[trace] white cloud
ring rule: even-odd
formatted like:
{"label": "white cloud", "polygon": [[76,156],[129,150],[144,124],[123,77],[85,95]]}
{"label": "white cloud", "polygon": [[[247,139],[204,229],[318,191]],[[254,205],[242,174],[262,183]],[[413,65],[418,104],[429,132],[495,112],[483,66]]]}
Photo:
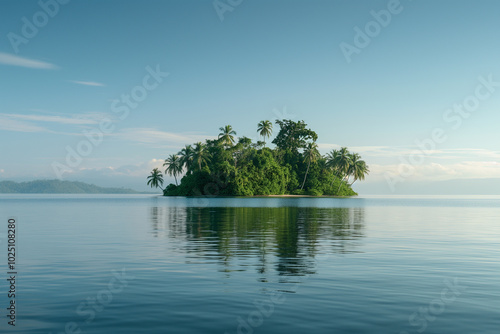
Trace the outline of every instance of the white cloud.
{"label": "white cloud", "polygon": [[[372,156],[383,157],[394,157],[401,156],[407,154],[409,154],[413,151],[409,148],[403,147],[376,146],[354,146],[352,147],[348,147],[349,151],[358,153],[362,155]],[[318,147],[320,151],[325,152],[329,152],[334,149],[340,149],[341,145],[336,144],[318,143]]]}
{"label": "white cloud", "polygon": [[164,161],[163,159],[151,159],[149,161],[137,164],[132,164],[115,166],[97,167],[84,167],[68,171],[68,175],[75,176],[93,177],[97,176],[108,177],[127,176],[136,177],[143,177],[148,175],[150,171],[156,168],[162,169]]}
{"label": "white cloud", "polygon": [[179,144],[183,146],[186,144],[191,144],[199,141],[204,142],[206,138],[211,139],[212,137],[204,135],[193,133],[177,133],[161,131],[153,128],[127,128],[122,130],[116,134],[116,137],[121,139],[133,141],[141,143],[156,143],[167,144],[172,143]]}
{"label": "white cloud", "polygon": [[115,173],[124,175],[142,177],[145,175],[149,175],[150,171],[155,168],[159,168],[160,170],[164,169],[163,165],[164,161],[163,159],[153,159],[149,161],[141,164],[135,165],[127,165],[121,166],[115,169],[114,168]]}
{"label": "white cloud", "polygon": [[10,54],[0,52],[0,64],[11,66],[16,66],[29,68],[40,69],[59,69],[56,65],[41,61],[25,58]]}
{"label": "white cloud", "polygon": [[[486,149],[465,148],[443,149],[436,149],[423,152],[416,147],[392,146],[359,146],[357,147],[349,147],[349,151],[360,153],[369,166],[370,172],[366,179],[365,183],[386,183],[386,175],[399,175],[412,174],[407,177],[403,177],[404,182],[430,182],[457,179],[500,178],[500,152]],[[328,152],[333,149],[339,149],[341,145],[331,144],[319,144],[320,149],[324,152]],[[411,165],[409,161],[417,161],[416,165]]]}
{"label": "white cloud", "polygon": [[50,132],[46,128],[31,124],[32,123],[19,121],[6,117],[0,114],[0,129],[3,130],[13,131],[20,132]]}
{"label": "white cloud", "polygon": [[87,112],[89,113],[66,115],[62,116],[58,115],[22,114],[4,114],[0,113],[0,129],[4,130],[22,132],[44,132],[71,135],[81,135],[81,133],[75,132],[67,132],[53,131],[37,123],[42,122],[48,124],[56,124],[83,127],[94,126],[99,123],[100,120],[106,116],[106,114],[95,112]]}
{"label": "white cloud", "polygon": [[[469,179],[492,178],[500,178],[500,162],[492,161],[464,161],[451,164],[444,164],[433,162],[428,163],[411,167],[411,175],[403,179],[403,182],[442,181],[454,179]],[[388,172],[392,176],[406,173],[408,169],[402,169],[401,165],[397,164],[381,165],[383,164],[369,164],[370,173],[366,180],[368,182],[377,182],[385,180],[385,176]]]}
{"label": "white cloud", "polygon": [[104,84],[96,82],[88,81],[81,81],[71,80],[68,82],[71,82],[77,84],[89,86],[96,86],[100,87],[105,86]]}
{"label": "white cloud", "polygon": [[[382,158],[403,158],[407,160],[410,155],[417,157],[426,157],[426,159],[433,159],[460,160],[477,158],[475,159],[500,159],[500,151],[495,151],[484,149],[463,148],[453,149],[436,149],[423,151],[417,147],[393,146],[354,146],[352,147],[348,147],[349,151],[359,153],[366,160],[371,157]],[[335,144],[318,143],[318,146],[321,152],[329,152],[334,149],[338,149],[342,146]]]}
{"label": "white cloud", "polygon": [[89,118],[85,118],[81,116],[69,117],[56,116],[38,115],[9,114],[0,114],[0,116],[9,117],[7,118],[29,121],[54,122],[53,123],[65,124],[84,125],[95,124],[98,122]]}
{"label": "white cloud", "polygon": [[445,150],[441,151],[445,154],[448,154],[450,158],[475,157],[479,159],[495,159],[500,160],[500,151],[493,151],[485,149],[447,149],[449,150]]}

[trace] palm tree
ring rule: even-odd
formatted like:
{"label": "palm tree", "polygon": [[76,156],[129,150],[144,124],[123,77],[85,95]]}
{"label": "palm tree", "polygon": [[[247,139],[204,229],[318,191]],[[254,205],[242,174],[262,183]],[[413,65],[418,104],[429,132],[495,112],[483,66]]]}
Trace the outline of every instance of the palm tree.
{"label": "palm tree", "polygon": [[307,161],[308,163],[307,169],[305,175],[302,185],[300,189],[302,190],[305,184],[311,162],[316,162],[320,155],[317,149],[318,147],[316,143],[315,142],[311,142],[309,143],[308,143],[304,151],[305,161],[303,162]]}
{"label": "palm tree", "polygon": [[180,155],[180,160],[181,166],[185,167],[188,174],[191,170],[193,161],[193,149],[191,145],[186,145],[185,148],[181,149],[182,150],[178,152],[179,157]]}
{"label": "palm tree", "polygon": [[236,135],[236,132],[233,130],[231,125],[227,125],[224,127],[222,127],[219,129],[221,132],[218,137],[219,140],[225,145],[230,146],[234,144],[234,135]]}
{"label": "palm tree", "polygon": [[183,167],[181,162],[181,158],[180,158],[176,155],[172,154],[164,161],[166,162],[162,165],[166,167],[165,174],[169,174],[170,176],[174,176],[175,181],[177,186],[178,185],[177,181],[176,176],[182,173]]}
{"label": "palm tree", "polygon": [[258,127],[257,132],[263,137],[264,141],[264,147],[265,145],[265,138],[267,137],[269,138],[272,133],[272,128],[273,126],[271,122],[267,120],[266,120],[258,123]]}
{"label": "palm tree", "polygon": [[161,187],[163,184],[163,176],[161,172],[158,168],[154,168],[151,173],[151,175],[147,177],[148,180],[147,185],[149,185],[153,188],[154,187],[158,188],[159,186],[163,191],[163,188]]}
{"label": "palm tree", "polygon": [[338,177],[339,169],[339,168],[337,164],[340,153],[339,151],[334,149],[325,156],[326,162],[326,166],[331,169],[332,169],[334,176],[333,180],[332,181],[332,187],[334,180]]}
{"label": "palm tree", "polygon": [[369,173],[369,169],[365,162],[366,161],[361,160],[361,156],[359,154],[355,153],[350,155],[350,164],[348,174],[351,176],[353,176],[353,180],[350,185],[352,186],[358,179],[360,180],[364,180],[366,175]]}
{"label": "palm tree", "polygon": [[201,171],[202,165],[204,162],[206,164],[209,160],[209,154],[205,146],[200,142],[196,142],[193,151],[193,161],[197,163],[199,167],[200,172]]}
{"label": "palm tree", "polygon": [[[345,147],[341,147],[341,148],[338,153],[337,161],[336,165],[337,165],[338,170],[342,176],[342,181],[347,175],[348,177],[348,173],[350,164],[350,155],[348,149]],[[342,184],[341,180],[337,192],[339,191]]]}

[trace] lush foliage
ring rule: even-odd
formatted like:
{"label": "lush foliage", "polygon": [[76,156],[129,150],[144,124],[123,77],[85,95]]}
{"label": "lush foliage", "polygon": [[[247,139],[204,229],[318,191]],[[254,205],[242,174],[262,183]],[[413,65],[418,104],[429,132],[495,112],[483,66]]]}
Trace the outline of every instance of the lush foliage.
{"label": "lush foliage", "polygon": [[[230,125],[221,127],[218,139],[187,145],[176,154],[171,155],[165,160],[166,174],[174,176],[176,183],[168,185],[164,191],[164,195],[175,196],[245,196],[290,194],[319,196],[323,195],[346,196],[357,195],[350,186],[358,180],[363,180],[369,171],[368,167],[358,154],[349,152],[347,148],[330,151],[324,158],[319,152],[316,142],[318,135],[308,127],[304,121],[295,122],[291,120],[276,120],[280,130],[272,142],[276,147],[272,149],[265,146],[265,141],[252,142],[251,138],[243,137],[237,138],[236,133]],[[257,127],[257,132],[264,140],[271,137],[273,128],[271,121],[260,121]],[[148,186],[161,187],[163,183],[162,175],[156,168],[148,178]],[[179,185],[177,185],[177,176],[184,174]]]}

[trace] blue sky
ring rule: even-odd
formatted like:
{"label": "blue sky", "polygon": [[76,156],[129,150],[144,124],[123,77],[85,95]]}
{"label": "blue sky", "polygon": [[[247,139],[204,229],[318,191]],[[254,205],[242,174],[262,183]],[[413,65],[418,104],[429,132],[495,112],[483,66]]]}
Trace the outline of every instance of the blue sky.
{"label": "blue sky", "polygon": [[[263,119],[288,118],[305,121],[319,136],[318,142],[322,153],[342,145],[360,153],[373,170],[367,180],[356,187],[361,193],[396,193],[412,184],[470,178],[500,178],[500,151],[499,147],[500,101],[500,26],[498,1],[356,1],[305,1],[220,0],[218,13],[212,1],[71,1],[41,0],[51,15],[46,14],[38,1],[1,1],[0,22],[0,180],[27,180],[56,177],[54,162],[65,165],[68,148],[76,150],[86,138],[82,131],[97,131],[103,119],[112,121],[112,127],[80,162],[62,174],[64,179],[85,181],[107,186],[122,186],[145,190],[145,178],[153,167],[160,166],[165,156],[176,152],[186,144],[217,135],[219,127],[230,123],[238,134],[256,138],[256,124]],[[124,105],[122,95],[141,96],[136,107],[120,119],[115,107]],[[357,27],[366,35],[371,41],[347,58],[340,45],[356,47]],[[165,73],[153,90],[142,88],[148,69]],[[460,103],[480,101],[461,114],[447,110]],[[433,141],[432,149],[418,149],[415,140]],[[390,14],[383,24],[377,23],[372,12]],[[442,129],[446,140],[434,141],[432,130]],[[151,86],[156,82],[150,77],[146,82]]]}

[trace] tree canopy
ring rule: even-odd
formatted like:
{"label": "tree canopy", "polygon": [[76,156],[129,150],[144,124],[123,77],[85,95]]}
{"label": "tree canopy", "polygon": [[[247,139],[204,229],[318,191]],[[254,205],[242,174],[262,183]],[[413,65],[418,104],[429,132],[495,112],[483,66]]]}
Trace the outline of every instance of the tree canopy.
{"label": "tree canopy", "polygon": [[318,137],[316,133],[310,129],[306,128],[307,124],[303,121],[295,122],[291,120],[276,120],[276,124],[280,125],[280,130],[278,134],[272,143],[276,145],[278,149],[285,151],[289,151],[297,155],[299,149],[305,149],[308,141],[316,141]]}

